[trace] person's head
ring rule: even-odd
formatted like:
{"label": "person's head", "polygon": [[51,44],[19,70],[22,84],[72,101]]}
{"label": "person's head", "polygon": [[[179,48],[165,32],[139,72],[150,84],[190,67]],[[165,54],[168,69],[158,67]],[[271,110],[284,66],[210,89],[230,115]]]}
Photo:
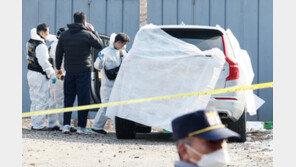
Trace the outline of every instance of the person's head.
{"label": "person's head", "polygon": [[86,20],[86,16],[85,13],[81,12],[77,12],[75,13],[74,14],[74,23],[76,23],[77,25],[77,23],[85,25]]}
{"label": "person's head", "polygon": [[63,27],[59,29],[57,33],[57,38],[60,38],[60,36],[62,33],[63,32],[67,29]]}
{"label": "person's head", "polygon": [[[197,137],[191,136],[193,137],[187,137],[183,139],[178,140],[177,143],[177,148],[180,159],[187,162],[198,165],[210,166],[210,164],[215,167],[219,167],[219,165],[226,165],[229,161],[229,157],[227,151],[227,144],[225,139],[218,140],[212,141]],[[214,161],[219,161],[217,162]]]}
{"label": "person's head", "polygon": [[49,25],[45,24],[46,23],[42,23],[38,25],[37,28],[37,34],[43,38],[43,39],[47,39],[46,38],[49,34]]}
{"label": "person's head", "polygon": [[118,50],[119,50],[129,42],[130,40],[128,36],[129,35],[127,35],[123,33],[120,33],[116,35],[114,42],[114,48]]}
{"label": "person's head", "polygon": [[172,121],[173,133],[173,137],[176,142],[177,140],[177,149],[181,160],[190,163],[197,165],[204,166],[225,166],[229,161],[229,157],[227,151],[227,146],[226,139],[230,137],[239,137],[239,134],[235,133],[224,126],[221,121],[217,112],[212,110],[208,111],[201,110],[196,112],[184,115],[177,118]]}

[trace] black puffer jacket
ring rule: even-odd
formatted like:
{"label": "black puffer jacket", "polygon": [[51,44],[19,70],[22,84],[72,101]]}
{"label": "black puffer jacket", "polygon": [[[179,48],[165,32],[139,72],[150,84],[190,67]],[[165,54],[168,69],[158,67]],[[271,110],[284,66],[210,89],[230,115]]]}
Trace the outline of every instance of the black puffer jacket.
{"label": "black puffer jacket", "polygon": [[64,56],[64,67],[66,71],[70,73],[89,72],[91,68],[91,61],[90,48],[93,47],[97,49],[102,49],[103,44],[101,39],[97,33],[95,32],[88,31],[86,27],[84,25],[80,24],[69,24],[68,27],[69,29],[61,34],[56,50],[56,67],[58,70],[61,69],[61,65]]}

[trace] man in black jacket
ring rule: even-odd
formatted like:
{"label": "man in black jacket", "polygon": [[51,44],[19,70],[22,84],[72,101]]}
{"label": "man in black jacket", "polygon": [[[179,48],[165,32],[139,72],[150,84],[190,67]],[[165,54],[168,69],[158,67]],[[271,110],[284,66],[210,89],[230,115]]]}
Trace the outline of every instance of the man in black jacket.
{"label": "man in black jacket", "polygon": [[[64,83],[64,107],[72,107],[75,100],[75,96],[78,95],[78,105],[86,105],[90,104],[90,82],[91,60],[91,55],[90,51],[92,46],[93,47],[98,49],[102,49],[103,44],[98,34],[94,30],[93,26],[86,22],[86,15],[82,12],[76,12],[74,15],[74,24],[69,24],[68,27],[69,29],[61,34],[56,50],[56,67],[58,71],[58,74],[62,74],[61,65],[64,57],[64,68],[66,72]],[[88,110],[78,111],[78,126],[77,133],[86,134],[92,133],[86,129]],[[64,115],[64,126],[62,132],[65,133],[70,133],[71,123],[71,112],[65,112]]]}

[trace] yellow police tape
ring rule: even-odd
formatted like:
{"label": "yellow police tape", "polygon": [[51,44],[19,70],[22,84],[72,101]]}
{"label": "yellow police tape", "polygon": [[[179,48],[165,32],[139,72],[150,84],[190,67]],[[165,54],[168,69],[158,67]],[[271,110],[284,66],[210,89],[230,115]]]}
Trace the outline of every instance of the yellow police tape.
{"label": "yellow police tape", "polygon": [[46,110],[42,111],[30,112],[22,113],[22,117],[27,117],[39,115],[49,114],[53,114],[65,112],[69,112],[82,110],[86,110],[99,108],[103,107],[120,105],[127,104],[145,102],[149,101],[162,100],[176,98],[187,97],[203,95],[212,94],[219,94],[223,93],[240,91],[245,90],[251,89],[256,90],[254,89],[272,88],[273,86],[273,82],[269,82],[269,83],[256,84],[248,86],[236,87],[227,88],[214,90],[199,92],[187,93],[175,95],[162,96],[142,99],[131,100],[127,101],[123,101],[107,103],[103,103],[88,105],[73,107],[62,108],[58,109]]}

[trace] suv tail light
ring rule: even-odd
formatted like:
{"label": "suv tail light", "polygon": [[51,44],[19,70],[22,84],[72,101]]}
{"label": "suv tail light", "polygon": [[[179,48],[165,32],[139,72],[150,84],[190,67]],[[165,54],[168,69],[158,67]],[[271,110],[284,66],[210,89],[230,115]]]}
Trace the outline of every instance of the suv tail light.
{"label": "suv tail light", "polygon": [[226,59],[227,63],[228,61],[229,67],[229,75],[226,79],[226,81],[239,79],[239,70],[238,63],[233,62],[231,59],[230,59],[228,54],[229,54],[225,44],[224,35],[222,35],[223,46],[224,52]]}

